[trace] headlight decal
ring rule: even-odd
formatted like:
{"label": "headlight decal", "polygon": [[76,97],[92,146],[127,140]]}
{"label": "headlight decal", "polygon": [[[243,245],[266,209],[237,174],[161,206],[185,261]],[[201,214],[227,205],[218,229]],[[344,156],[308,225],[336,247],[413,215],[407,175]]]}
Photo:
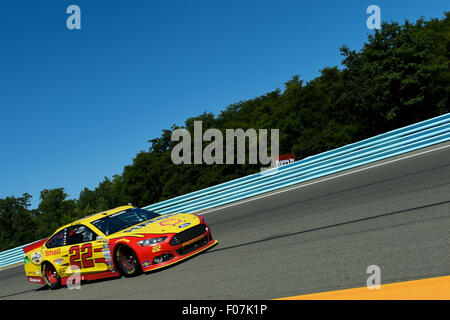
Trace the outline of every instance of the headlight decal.
{"label": "headlight decal", "polygon": [[167,238],[165,235],[164,237],[152,238],[147,239],[139,241],[138,244],[141,246],[149,246],[154,245],[165,240]]}

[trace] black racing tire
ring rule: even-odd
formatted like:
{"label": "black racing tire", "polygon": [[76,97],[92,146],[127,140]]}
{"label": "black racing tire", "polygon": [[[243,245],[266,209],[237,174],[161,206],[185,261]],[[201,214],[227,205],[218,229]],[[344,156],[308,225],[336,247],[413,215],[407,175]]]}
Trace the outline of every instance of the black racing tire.
{"label": "black racing tire", "polygon": [[115,261],[119,271],[121,274],[127,277],[131,277],[136,276],[142,273],[142,269],[141,269],[139,260],[135,252],[129,247],[125,245],[122,245],[116,250],[115,255]]}
{"label": "black racing tire", "polygon": [[61,278],[57,272],[55,268],[51,263],[45,262],[42,266],[42,276],[45,282],[49,287],[52,290],[57,289],[61,287]]}

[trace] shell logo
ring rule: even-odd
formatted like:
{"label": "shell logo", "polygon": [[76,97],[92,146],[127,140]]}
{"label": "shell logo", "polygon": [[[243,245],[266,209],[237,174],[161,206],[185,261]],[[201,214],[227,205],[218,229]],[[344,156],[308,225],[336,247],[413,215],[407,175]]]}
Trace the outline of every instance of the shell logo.
{"label": "shell logo", "polygon": [[160,222],[159,224],[162,226],[174,226],[184,221],[176,218],[170,218],[172,219],[167,219]]}

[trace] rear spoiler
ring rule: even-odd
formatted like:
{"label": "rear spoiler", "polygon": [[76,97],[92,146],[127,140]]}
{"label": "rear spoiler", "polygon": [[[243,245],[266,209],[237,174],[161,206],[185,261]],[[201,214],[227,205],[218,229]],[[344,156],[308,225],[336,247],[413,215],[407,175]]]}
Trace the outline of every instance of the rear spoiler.
{"label": "rear spoiler", "polygon": [[45,238],[45,239],[40,240],[28,245],[23,248],[24,253],[28,253],[28,252],[32,251],[32,250],[42,246],[48,239],[49,238]]}

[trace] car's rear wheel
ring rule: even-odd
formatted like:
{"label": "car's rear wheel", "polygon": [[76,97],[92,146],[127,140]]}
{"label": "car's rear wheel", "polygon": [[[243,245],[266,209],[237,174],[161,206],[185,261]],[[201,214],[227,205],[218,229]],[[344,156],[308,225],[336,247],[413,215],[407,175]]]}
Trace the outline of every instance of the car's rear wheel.
{"label": "car's rear wheel", "polygon": [[116,250],[116,262],[121,273],[128,277],[139,275],[142,271],[138,258],[136,254],[130,247],[126,246],[122,246]]}
{"label": "car's rear wheel", "polygon": [[48,263],[44,263],[42,267],[42,273],[44,280],[51,290],[59,288],[61,285],[61,278],[58,274],[55,268],[52,264]]}

